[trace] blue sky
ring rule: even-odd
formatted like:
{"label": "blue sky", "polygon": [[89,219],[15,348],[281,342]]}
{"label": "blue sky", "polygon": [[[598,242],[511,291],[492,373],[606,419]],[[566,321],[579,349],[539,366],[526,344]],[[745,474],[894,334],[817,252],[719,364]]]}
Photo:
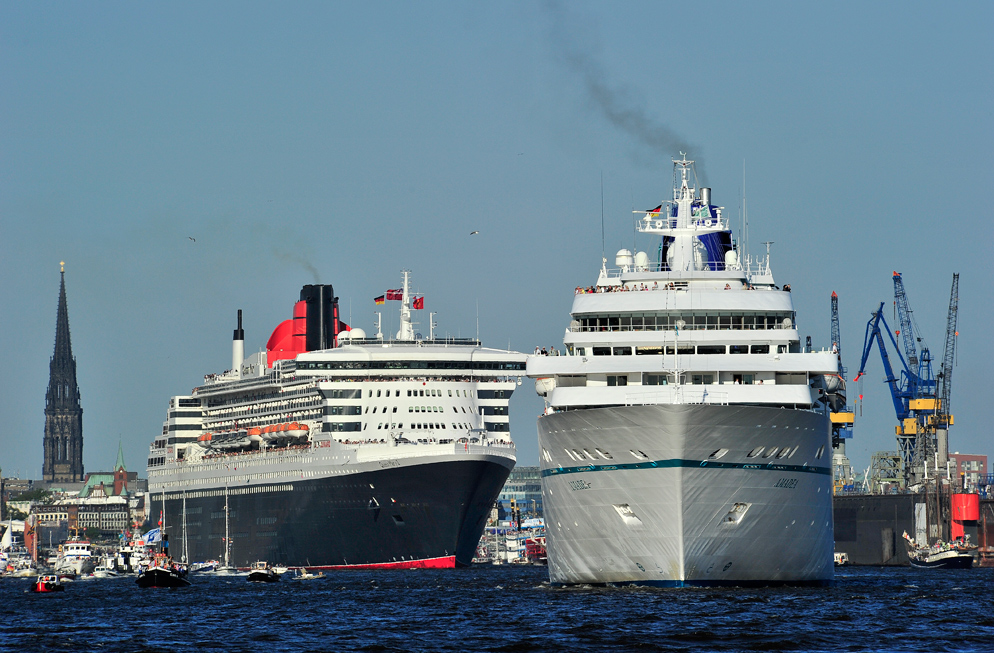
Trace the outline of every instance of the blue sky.
{"label": "blue sky", "polygon": [[[986,418],[992,308],[992,218],[989,198],[994,148],[990,3],[610,3],[84,3],[3,3],[0,9],[0,329],[8,358],[0,408],[0,465],[5,475],[38,478],[41,470],[44,398],[54,338],[60,261],[65,260],[73,345],[84,407],[84,464],[90,472],[111,467],[121,440],[129,467],[143,471],[148,444],[161,427],[169,396],[188,392],[207,373],[227,369],[236,309],[245,310],[246,352],[261,348],[307,282],[332,283],[352,324],[372,330],[373,297],[396,285],[407,267],[445,334],[480,335],[487,345],[525,350],[562,343],[574,286],[594,283],[601,254],[601,177],[607,254],[632,244],[630,210],[653,207],[670,193],[671,157],[687,146],[716,202],[738,216],[745,166],[751,243],[773,240],[773,274],[793,287],[800,332],[829,347],[829,296],[839,292],[845,362],[854,377],[868,315],[884,300],[891,321],[892,270],[902,271],[917,322],[935,356],[941,358],[951,275],[960,271],[959,361],[954,378],[952,450],[994,455]],[[856,467],[865,468],[873,451],[895,449],[893,411],[875,352],[860,391],[866,396],[849,451]],[[512,400],[512,430],[523,464],[537,464],[535,421],[542,404],[527,380]]]}

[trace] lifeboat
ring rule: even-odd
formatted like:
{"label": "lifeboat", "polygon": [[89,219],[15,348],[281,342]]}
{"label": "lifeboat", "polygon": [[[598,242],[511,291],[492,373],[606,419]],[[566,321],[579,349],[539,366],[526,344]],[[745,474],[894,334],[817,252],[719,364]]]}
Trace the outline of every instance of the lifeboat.
{"label": "lifeboat", "polygon": [[249,440],[252,445],[257,446],[261,443],[263,439],[261,433],[261,429],[257,427],[247,429],[247,436]]}
{"label": "lifeboat", "polygon": [[297,422],[292,422],[286,426],[288,426],[286,433],[292,438],[301,443],[308,441],[309,427],[305,424],[300,424]]}

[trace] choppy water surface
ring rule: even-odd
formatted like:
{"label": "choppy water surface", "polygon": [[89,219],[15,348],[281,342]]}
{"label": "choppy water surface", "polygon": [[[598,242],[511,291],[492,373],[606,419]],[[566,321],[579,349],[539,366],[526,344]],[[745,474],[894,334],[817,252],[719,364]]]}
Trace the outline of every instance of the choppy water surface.
{"label": "choppy water surface", "polygon": [[29,580],[0,579],[0,651],[157,651],[173,653],[192,651],[540,651],[657,650],[730,651],[748,650],[849,651],[994,651],[994,569],[934,570],[855,568],[840,571],[832,588],[689,589],[549,587],[544,567],[478,568],[455,570],[337,573],[322,581],[286,581],[270,585],[247,583],[244,577],[200,577],[190,589],[142,591],[131,578],[76,581],[62,594],[37,595],[26,592]]}

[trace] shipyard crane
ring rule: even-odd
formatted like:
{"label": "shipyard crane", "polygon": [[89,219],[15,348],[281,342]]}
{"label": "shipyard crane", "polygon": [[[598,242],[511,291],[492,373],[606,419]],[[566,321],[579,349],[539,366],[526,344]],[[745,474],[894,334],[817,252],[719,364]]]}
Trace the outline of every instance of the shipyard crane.
{"label": "shipyard crane", "polygon": [[[932,361],[929,349],[921,336],[909,305],[901,274],[895,271],[893,277],[896,309],[900,320],[903,345],[908,364],[914,373],[909,376],[908,385],[912,397],[911,401],[917,405],[917,409],[926,413],[920,416],[925,419],[917,419],[914,431],[904,433],[909,440],[914,439],[912,454],[912,470],[922,469],[936,449],[934,426],[934,417],[937,405],[935,393],[935,380],[932,373]],[[917,343],[921,343],[922,347],[920,358],[917,349]]]}
{"label": "shipyard crane", "polygon": [[958,311],[958,296],[959,274],[954,272],[952,282],[942,363],[938,375],[938,389],[937,393],[939,400],[934,425],[936,432],[936,442],[940,459],[939,464],[944,465],[947,459],[948,451],[948,427],[953,424],[953,416],[951,412],[951,402],[952,373],[955,362],[956,339],[958,335],[957,327]]}
{"label": "shipyard crane", "polygon": [[841,334],[839,321],[838,296],[833,290],[831,297],[831,328],[832,350],[837,356],[838,375],[828,382],[831,429],[832,429],[834,491],[839,492],[848,484],[852,482],[852,473],[851,464],[845,453],[845,440],[851,438],[855,412],[847,405],[845,383],[846,371],[842,363]]}
{"label": "shipyard crane", "polygon": [[827,391],[829,399],[830,415],[832,426],[832,446],[844,456],[845,451],[844,440],[852,437],[852,427],[854,420],[854,412],[847,404],[845,382],[846,371],[842,363],[841,334],[839,322],[838,299],[837,293],[833,291],[831,297],[831,326],[832,350],[837,356],[837,364],[838,374],[827,380]]}
{"label": "shipyard crane", "polygon": [[[875,344],[880,352],[885,372],[885,382],[889,386],[898,422],[896,429],[899,453],[905,469],[905,479],[910,483],[917,470],[922,469],[928,457],[935,449],[936,382],[932,375],[931,355],[922,338],[918,335],[900,273],[894,272],[895,304],[903,328],[895,334],[891,330],[883,316],[883,302],[872,315],[866,329],[863,352],[859,371],[854,382],[863,376],[870,352]],[[895,375],[883,337],[884,331],[888,336],[900,362],[900,378]],[[903,331],[904,357],[895,337]],[[917,350],[917,342],[922,344],[921,357]]]}

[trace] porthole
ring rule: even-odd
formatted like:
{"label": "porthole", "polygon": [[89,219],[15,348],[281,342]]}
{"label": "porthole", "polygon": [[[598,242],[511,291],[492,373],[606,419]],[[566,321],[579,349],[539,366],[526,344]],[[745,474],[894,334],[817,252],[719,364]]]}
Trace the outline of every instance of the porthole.
{"label": "porthole", "polygon": [[614,458],[613,457],[609,452],[603,451],[598,448],[595,448],[595,450],[602,458],[610,460]]}
{"label": "porthole", "polygon": [[795,446],[790,452],[787,457],[790,458],[794,456],[794,455],[797,451],[799,447],[800,446]]}
{"label": "porthole", "polygon": [[787,456],[790,452],[790,447],[783,447],[777,454],[777,459],[781,459]]}
{"label": "porthole", "polygon": [[825,447],[823,444],[818,450],[816,454],[816,459],[820,459],[824,453]]}
{"label": "porthole", "polygon": [[771,447],[763,454],[763,458],[769,458],[775,455],[778,451],[778,447]]}
{"label": "porthole", "polygon": [[758,456],[764,451],[765,447],[759,446],[750,451],[746,457],[753,458]]}
{"label": "porthole", "polygon": [[721,458],[728,453],[728,449],[722,448],[711,453],[708,457],[709,460],[716,460]]}

